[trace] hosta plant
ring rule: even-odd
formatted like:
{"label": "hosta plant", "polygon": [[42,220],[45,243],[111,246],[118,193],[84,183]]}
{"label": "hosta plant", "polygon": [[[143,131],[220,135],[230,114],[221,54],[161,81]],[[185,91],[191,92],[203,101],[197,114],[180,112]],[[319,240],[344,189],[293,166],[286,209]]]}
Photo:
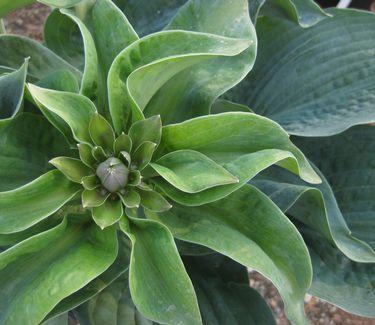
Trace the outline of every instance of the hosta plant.
{"label": "hosta plant", "polygon": [[[0,324],[67,324],[69,313],[83,325],[116,324],[276,324],[271,312],[260,295],[248,286],[247,267],[256,270],[271,280],[281,295],[287,317],[295,324],[307,324],[303,306],[305,293],[309,292],[356,314],[374,318],[374,285],[375,275],[372,150],[375,145],[373,127],[367,124],[374,121],[374,84],[375,17],[370,13],[346,10],[322,11],[312,0],[265,1],[237,0],[141,1],[80,0],[44,1],[55,8],[46,20],[43,45],[25,37],[3,33],[0,37],[0,254]],[[0,16],[33,1],[6,1],[0,5]]]}

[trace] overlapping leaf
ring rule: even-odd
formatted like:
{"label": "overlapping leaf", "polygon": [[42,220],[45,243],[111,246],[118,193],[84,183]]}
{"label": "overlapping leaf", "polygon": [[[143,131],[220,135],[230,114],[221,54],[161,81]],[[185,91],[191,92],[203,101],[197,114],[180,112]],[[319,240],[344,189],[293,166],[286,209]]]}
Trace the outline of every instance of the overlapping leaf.
{"label": "overlapping leaf", "polygon": [[191,277],[196,291],[204,324],[218,325],[246,324],[251,325],[255,324],[270,325],[276,324],[271,311],[259,293],[255,290],[249,287],[247,269],[241,266],[228,258],[215,255],[209,255],[198,257],[185,257],[184,262]]}
{"label": "overlapping leaf", "polygon": [[74,197],[81,189],[81,186],[70,181],[58,170],[52,170],[33,181],[23,186],[13,190],[5,192],[0,192],[0,204],[1,208],[0,215],[0,233],[4,234],[11,233],[23,230],[46,218],[55,212]]}
{"label": "overlapping leaf", "polygon": [[[195,294],[193,287],[183,265],[173,240],[172,235],[167,228],[158,222],[150,220],[132,219],[129,221],[123,218],[120,225],[122,230],[128,235],[132,242],[133,246],[131,256],[129,274],[130,290],[133,301],[141,313],[152,320],[165,324],[201,324],[201,319]],[[174,273],[174,277],[170,276]]]}
{"label": "overlapping leaf", "polygon": [[341,211],[353,235],[361,240],[367,242],[375,250],[375,221],[374,217],[375,209],[375,178],[373,154],[375,150],[375,128],[372,126],[357,126],[339,135],[333,137],[319,138],[296,138],[295,141],[306,153],[309,158],[313,161],[326,177],[334,193]]}
{"label": "overlapping leaf", "polygon": [[14,189],[27,183],[40,176],[53,166],[47,163],[51,158],[62,155],[75,155],[69,148],[65,140],[58,131],[53,129],[49,123],[41,116],[23,113],[12,120],[4,129],[0,131],[0,191],[6,191]]}
{"label": "overlapping leaf", "polygon": [[268,197],[248,184],[236,192],[217,202],[197,207],[186,207],[176,204],[170,211],[160,214],[147,212],[148,217],[157,219],[167,226],[176,238],[203,245],[223,254],[244,265],[258,271],[274,282],[284,300],[286,312],[291,320],[299,324],[305,323],[303,308],[304,295],[309,287],[311,280],[311,265],[306,246],[295,227],[272,202]]}
{"label": "overlapping leaf", "polygon": [[253,180],[252,183],[266,193],[282,210],[318,232],[323,236],[332,244],[336,246],[348,257],[353,260],[360,262],[375,262],[375,255],[374,251],[365,241],[361,240],[353,234],[342,213],[331,188],[324,176],[319,172],[322,179],[323,183],[319,185],[310,185],[305,183],[294,176],[279,169],[274,168],[268,171]]}
{"label": "overlapping leaf", "polygon": [[247,105],[258,113],[269,117],[282,125],[289,133],[304,136],[327,136],[341,132],[353,125],[375,121],[374,104],[374,95],[375,58],[373,54],[375,46],[375,21],[372,13],[350,10],[329,10],[333,16],[308,29],[303,29],[289,21],[276,18],[265,17],[258,19],[257,30],[259,41],[258,59],[253,70],[244,81],[230,93],[229,97]]}
{"label": "overlapping leaf", "polygon": [[0,322],[5,324],[14,325],[33,323],[31,324],[39,324],[51,309],[63,299],[84,286],[106,270],[116,258],[117,252],[117,241],[114,227],[102,231],[95,225],[88,223],[83,214],[76,217],[72,217],[55,228],[30,238],[0,254]]}
{"label": "overlapping leaf", "polygon": [[[123,236],[118,237],[119,245],[118,254],[116,259],[110,267],[103,273],[78,291],[65,298],[49,313],[45,319],[52,319],[57,316],[74,309],[88,301],[104,291],[104,296],[108,291],[105,289],[121,277],[121,282],[125,278],[127,282],[126,272],[128,271],[130,256],[130,240]],[[118,286],[117,282],[114,286]]]}
{"label": "overlapping leaf", "polygon": [[89,125],[91,118],[96,113],[96,106],[85,96],[73,93],[45,89],[31,84],[29,84],[28,87],[34,99],[43,113],[66,137],[66,138],[71,140],[71,133],[78,142],[91,142],[91,138],[89,134]]}
{"label": "overlapping leaf", "polygon": [[18,112],[22,104],[27,71],[27,60],[19,69],[11,73],[0,76],[0,129],[10,121]]}
{"label": "overlapping leaf", "polygon": [[155,323],[145,318],[136,308],[131,298],[128,282],[128,274],[126,274],[85,304],[77,308],[74,312],[78,319],[81,325],[99,325],[103,324],[110,325],[131,324],[138,325],[151,325]]}
{"label": "overlapping leaf", "polygon": [[[177,29],[178,31],[171,30],[150,35],[134,43],[121,52],[112,65],[109,76],[109,98],[112,117],[117,132],[127,129],[129,123],[142,118],[142,111],[148,116],[161,114],[164,124],[174,121],[180,121],[191,117],[208,113],[213,100],[242,79],[251,68],[255,57],[256,37],[247,10],[246,0],[238,0],[231,4],[225,1],[210,1],[205,2],[195,1],[190,1],[187,6],[183,7],[173,21],[168,25],[168,29]],[[201,19],[206,24],[199,24],[196,16],[190,14],[194,10],[199,11]],[[220,19],[214,18],[213,9],[217,14],[221,10],[226,11],[227,15],[219,15]],[[223,65],[228,68],[223,70]]]}
{"label": "overlapping leaf", "polygon": [[300,26],[305,28],[310,27],[320,22],[330,16],[330,15],[323,11],[315,1],[311,0],[259,0],[253,1],[249,0],[249,4],[252,4],[251,11],[250,11],[253,21],[256,21],[258,14],[260,15],[282,17],[290,19],[300,24]]}
{"label": "overlapping leaf", "polygon": [[25,58],[30,57],[28,64],[28,80],[34,82],[49,76],[60,70],[67,70],[73,73],[79,81],[81,79],[82,75],[80,71],[62,59],[50,50],[39,43],[25,37],[5,34],[6,35],[0,35],[0,72],[10,72],[19,68],[24,62]]}
{"label": "overlapping leaf", "polygon": [[337,249],[330,244],[326,239],[315,232],[301,227],[302,233],[309,248],[313,266],[313,280],[312,285],[309,291],[312,295],[316,296],[338,306],[351,313],[367,317],[375,318],[375,293],[373,284],[375,280],[375,263],[356,263],[346,257]]}
{"label": "overlapping leaf", "polygon": [[187,195],[160,179],[154,179],[153,182],[164,192],[174,200],[185,205],[198,205],[214,201],[224,197],[242,186],[262,170],[276,163],[297,174],[306,180],[317,183],[321,181],[303,155],[290,141],[287,134],[275,123],[258,115],[241,112],[234,112],[201,117],[178,124],[163,127],[163,134],[159,154],[187,149],[194,150],[202,153],[224,167],[233,175],[239,179],[238,183],[205,190],[199,193]]}
{"label": "overlapping leaf", "polygon": [[187,0],[154,0],[151,2],[147,0],[114,0],[114,2],[126,15],[132,25],[140,36],[144,36],[162,30],[173,17],[181,6],[187,2]]}

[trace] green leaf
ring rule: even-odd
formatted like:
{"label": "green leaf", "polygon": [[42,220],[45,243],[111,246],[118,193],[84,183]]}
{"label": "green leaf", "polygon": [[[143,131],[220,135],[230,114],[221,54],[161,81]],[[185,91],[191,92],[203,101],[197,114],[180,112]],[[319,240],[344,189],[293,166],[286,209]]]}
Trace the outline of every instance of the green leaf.
{"label": "green leaf", "polygon": [[103,324],[110,325],[126,324],[139,325],[151,325],[155,323],[145,318],[136,308],[131,298],[128,282],[128,274],[124,274],[124,275],[84,305],[75,310],[74,313],[81,325],[99,325]]}
{"label": "green leaf", "polygon": [[[249,106],[257,113],[267,116],[279,123],[291,134],[303,136],[326,136],[340,133],[351,126],[375,121],[373,93],[375,89],[375,58],[372,54],[375,48],[375,22],[371,13],[352,10],[332,10],[328,12],[334,14],[333,18],[326,19],[314,26],[305,30],[288,21],[275,18],[265,17],[258,19],[257,32],[259,39],[258,59],[251,74],[238,86],[228,93],[228,98]],[[274,34],[281,35],[275,40]]]}
{"label": "green leaf", "polygon": [[[132,141],[133,149],[136,150],[143,142],[147,141],[155,143],[157,145],[159,145],[161,139],[162,125],[161,119],[159,115],[135,122],[130,128],[129,135]],[[125,150],[129,152],[131,151]]]}
{"label": "green leaf", "polygon": [[219,55],[203,62],[199,62],[181,71],[164,85],[152,99],[144,110],[145,117],[161,113],[164,124],[179,122],[195,116],[204,115],[208,113],[211,105],[218,97],[243,79],[251,69],[255,61],[257,42],[255,32],[248,13],[248,5],[246,0],[237,0],[230,2],[223,0],[209,0],[205,1],[191,0],[181,7],[165,29],[172,30],[183,30],[227,37],[238,42],[242,40],[248,40],[246,48],[239,52],[228,55]]}
{"label": "green leaf", "polygon": [[327,178],[327,180],[331,186],[341,211],[353,235],[363,241],[368,243],[375,250],[375,239],[374,235],[375,225],[374,215],[375,207],[375,178],[373,154],[375,147],[375,128],[372,126],[358,126],[333,137],[304,139],[296,139],[296,141]]}
{"label": "green leaf", "polygon": [[80,190],[81,186],[71,182],[58,170],[53,170],[41,176],[35,180],[17,189],[5,192],[0,192],[0,233],[11,233],[24,230],[28,228],[52,214],[73,198]]}
{"label": "green leaf", "polygon": [[288,135],[279,125],[272,121],[255,114],[239,112],[233,112],[201,117],[189,120],[182,123],[163,127],[163,132],[160,152],[170,152],[178,150],[187,149],[199,151],[220,164],[231,162],[244,155],[266,149],[276,149],[288,151],[296,158],[290,158],[281,163],[283,167],[291,171],[307,181],[313,183],[319,183],[320,180],[302,153],[289,139]]}
{"label": "green leaf", "polygon": [[[349,229],[331,188],[327,181],[321,172],[316,167],[316,169],[324,183],[313,186],[307,184],[303,182],[296,177],[279,169],[274,168],[266,171],[254,179],[251,183],[259,188],[265,193],[285,212],[297,219],[306,226],[310,227],[322,235],[333,245],[352,260],[360,262],[375,262],[375,254],[373,249],[365,242],[361,240]],[[355,204],[356,199],[349,199],[350,204]],[[328,156],[324,153],[324,159]]]}
{"label": "green leaf", "polygon": [[189,208],[176,204],[170,211],[160,214],[146,212],[148,217],[158,220],[168,227],[176,238],[206,246],[225,255],[242,264],[258,271],[271,280],[278,289],[284,301],[285,311],[289,318],[297,324],[307,324],[303,310],[304,296],[311,283],[311,265],[307,249],[300,235],[294,226],[272,202],[269,198],[253,187],[247,185],[220,201],[198,207]]}
{"label": "green leaf", "polygon": [[171,184],[180,190],[189,193],[196,193],[215,186],[237,183],[239,183],[239,179],[234,176],[224,168],[213,161],[204,155],[196,151],[190,150],[179,150],[167,154],[159,159],[154,163],[149,164],[155,169],[155,171]]}
{"label": "green leaf", "polygon": [[198,206],[204,204],[213,202],[223,198],[240,188],[244,185],[261,171],[276,163],[280,164],[287,159],[293,158],[293,156],[290,152],[286,151],[271,149],[267,149],[241,156],[232,162],[225,164],[225,168],[239,179],[238,183],[221,186],[205,190],[198,193],[188,194],[177,189],[167,182],[161,179],[153,178],[151,180],[160,190],[175,201],[183,205],[190,206]]}
{"label": "green leaf", "polygon": [[156,147],[155,143],[149,141],[145,141],[135,150],[132,156],[132,165],[134,165],[138,170],[142,170],[148,165],[151,160]]}
{"label": "green leaf", "polygon": [[126,194],[122,195],[121,193],[120,197],[124,205],[128,208],[138,208],[140,204],[141,198],[139,194],[139,193],[134,190],[129,190]]}
{"label": "green leaf", "polygon": [[66,15],[74,21],[78,26],[82,36],[85,56],[84,69],[81,84],[80,93],[90,99],[95,100],[97,94],[98,66],[98,61],[97,54],[94,41],[92,37],[90,32],[83,22],[75,15],[73,11],[61,9],[62,14]]}
{"label": "green leaf", "polygon": [[43,323],[42,325],[68,325],[68,313],[64,313],[64,314],[58,316]]}
{"label": "green leaf", "polygon": [[322,10],[318,4],[312,0],[267,0],[262,2],[259,6],[263,6],[260,11],[260,15],[265,16],[273,16],[277,17],[288,18],[298,23],[301,27],[306,28],[313,26],[320,22],[328,17],[332,16],[326,12]]}
{"label": "green leaf", "polygon": [[52,167],[48,162],[51,158],[62,155],[74,156],[74,152],[70,150],[65,140],[58,131],[53,128],[44,117],[27,113],[23,113],[15,117],[4,129],[0,131],[0,191],[7,191],[16,188],[29,182],[48,171]]}
{"label": "green leaf", "polygon": [[92,153],[92,149],[91,145],[83,143],[77,144],[78,148],[80,159],[86,166],[91,167],[91,168],[97,164],[96,160],[93,156]]}
{"label": "green leaf", "polygon": [[59,10],[55,10],[50,13],[45,22],[44,27],[44,42],[48,48],[57,53],[62,58],[81,71],[84,71],[85,64],[83,39],[78,25],[69,16],[62,14]]}
{"label": "green leaf", "polygon": [[[91,138],[89,132],[89,126],[91,118],[96,111],[95,105],[86,97],[78,94],[45,89],[29,84],[28,87],[33,97],[38,104],[43,113],[50,112],[59,116],[71,129],[74,137],[77,141],[82,142],[91,143]],[[52,120],[51,122],[58,127],[56,120]],[[49,114],[46,118],[50,118]]]}
{"label": "green leaf", "polygon": [[304,238],[308,245],[313,266],[313,281],[309,293],[341,308],[351,313],[366,317],[375,318],[374,289],[373,284],[375,280],[375,263],[357,263],[352,261],[343,255],[340,251],[335,248],[323,237],[304,228],[301,228]]}
{"label": "green leaf", "polygon": [[96,175],[89,175],[91,176],[86,176],[82,178],[81,183],[84,188],[88,190],[92,190],[100,186],[100,181]]}
{"label": "green leaf", "polygon": [[12,325],[27,324],[37,324],[41,322],[51,309],[63,299],[83,287],[103,272],[112,264],[116,257],[118,249],[115,228],[109,228],[103,231],[86,219],[83,214],[64,222],[55,228],[30,238],[0,254],[0,323]]}
{"label": "green leaf", "polygon": [[0,19],[0,34],[6,34],[6,30],[5,26],[4,21],[3,19]]}
{"label": "green leaf", "polygon": [[142,176],[140,172],[141,171],[135,170],[131,171],[130,171],[129,175],[129,179],[128,184],[131,186],[139,186],[141,189],[142,181]]}
{"label": "green leaf", "polygon": [[91,175],[93,172],[93,170],[85,165],[81,160],[73,158],[67,157],[58,157],[51,160],[50,159],[50,163],[63,173],[68,179],[76,183],[82,184],[82,177]]}
{"label": "green leaf", "polygon": [[62,59],[54,53],[39,43],[26,37],[6,34],[4,35],[0,35],[0,72],[10,72],[16,70],[24,63],[25,57],[30,57],[28,64],[28,81],[36,81],[44,78],[60,70],[69,70],[80,80],[82,76],[81,72]]}
{"label": "green leaf", "polygon": [[211,107],[211,114],[217,114],[229,112],[238,111],[250,113],[254,112],[248,107],[244,105],[236,103],[223,99],[219,99],[215,101]]}
{"label": "green leaf", "polygon": [[18,10],[16,9],[21,8],[30,4],[34,3],[37,0],[3,0],[0,5],[0,18],[3,17],[4,17],[13,11]]}
{"label": "green leaf", "polygon": [[84,0],[37,0],[37,1],[54,7],[63,8],[67,8],[72,7],[83,1]]}
{"label": "green leaf", "polygon": [[147,209],[151,211],[158,212],[163,212],[168,210],[173,207],[172,206],[162,195],[154,191],[144,190],[138,189],[138,192],[141,198],[141,205]]}
{"label": "green leaf", "polygon": [[82,193],[82,206],[85,208],[99,207],[99,206],[103,205],[110,195],[111,194],[107,192],[103,193],[102,194],[101,189],[94,189],[88,190],[90,189],[85,189]]}
{"label": "green leaf", "polygon": [[36,85],[40,87],[45,88],[56,90],[78,93],[79,91],[79,85],[77,79],[71,71],[65,69],[63,70],[59,70],[44,78],[37,82]]}
{"label": "green leaf", "polygon": [[[213,60],[218,57],[225,57],[236,56],[250,46],[252,40],[242,39],[237,39],[201,33],[182,31],[166,31],[150,35],[133,43],[122,51],[115,59],[109,73],[108,82],[110,111],[115,129],[117,133],[126,132],[131,124],[144,118],[142,111],[146,109],[147,104],[157,105],[153,99],[155,93],[161,101],[160,89],[170,81],[174,80],[178,73],[195,65],[199,62]],[[158,103],[158,109],[148,111],[148,116],[158,115],[164,107],[169,108],[167,114],[161,114],[163,121],[172,119],[175,113],[185,116],[197,115],[191,112],[192,103],[183,97],[192,89],[185,86],[185,94],[180,94],[168,87],[168,94],[164,94],[165,101],[180,98],[178,103]],[[189,103],[189,109],[185,109],[182,105]],[[208,113],[209,105],[205,108],[204,113]],[[185,104],[180,103],[183,98]]]}
{"label": "green leaf", "polygon": [[8,74],[0,76],[0,128],[4,127],[4,125],[9,123],[10,119],[12,119],[19,111],[22,104],[23,97],[27,71],[27,59],[24,64],[17,70]]}
{"label": "green leaf", "polygon": [[116,259],[108,269],[81,289],[62,300],[48,315],[45,319],[49,319],[65,312],[70,311],[77,307],[89,300],[93,298],[114,282],[118,278],[128,271],[130,259],[131,244],[129,239],[125,236],[121,236],[118,238],[119,244],[119,250]]}
{"label": "green leaf", "polygon": [[112,200],[110,196],[103,204],[97,207],[92,207],[92,216],[97,225],[102,229],[104,229],[114,224],[121,219],[124,213],[123,209],[122,202],[119,198]]}
{"label": "green leaf", "polygon": [[92,154],[94,158],[95,158],[97,162],[102,162],[108,158],[106,153],[105,152],[102,147],[98,146],[96,146],[92,148]]}
{"label": "green leaf", "polygon": [[108,120],[110,117],[108,107],[107,80],[108,72],[116,56],[125,48],[138,39],[137,35],[123,13],[109,0],[99,0],[90,5],[86,4],[86,9],[83,18],[84,22],[90,30],[94,41],[98,57],[99,64],[98,68],[99,78],[98,82],[99,86],[98,92],[99,100],[99,106],[103,112],[103,114]]}
{"label": "green leaf", "polygon": [[117,156],[123,151],[129,153],[131,152],[132,146],[132,141],[130,137],[124,133],[121,133],[116,139],[115,141],[114,148],[115,155]]}
{"label": "green leaf", "polygon": [[[226,325],[239,324],[256,325],[260,324],[269,325],[274,325],[276,324],[271,311],[267,304],[259,293],[248,286],[248,274],[246,268],[227,258],[218,259],[216,254],[212,254],[207,256],[191,257],[186,257],[183,259],[196,291],[204,325],[205,324],[216,325]],[[227,273],[229,271],[229,278]]]}
{"label": "green leaf", "polygon": [[89,126],[89,130],[91,138],[95,145],[100,146],[107,151],[112,151],[114,146],[115,136],[114,132],[111,126],[104,117],[96,113],[92,117]]}
{"label": "green leaf", "polygon": [[175,324],[202,324],[197,302],[193,286],[186,272],[174,242],[173,237],[166,227],[159,223],[151,220],[137,219],[128,220],[122,217],[120,224],[121,229],[128,235],[132,242],[133,246],[131,255],[129,275],[130,286],[130,290],[132,298],[139,311],[148,318],[157,322],[170,325]]}
{"label": "green leaf", "polygon": [[131,24],[135,29],[139,35],[143,36],[162,30],[176,13],[177,11],[187,0],[154,0],[151,2],[147,0],[114,0],[114,3],[125,13]]}
{"label": "green leaf", "polygon": [[50,229],[56,226],[62,221],[57,218],[55,214],[45,219],[30,227],[25,230],[14,233],[6,234],[0,234],[0,247],[6,248],[13,246],[33,236]]}

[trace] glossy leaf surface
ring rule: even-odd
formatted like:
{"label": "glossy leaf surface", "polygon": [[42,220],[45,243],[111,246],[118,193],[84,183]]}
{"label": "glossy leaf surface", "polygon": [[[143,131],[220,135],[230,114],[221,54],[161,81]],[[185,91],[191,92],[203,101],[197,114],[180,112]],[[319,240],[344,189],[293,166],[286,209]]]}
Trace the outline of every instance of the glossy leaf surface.
{"label": "glossy leaf surface", "polygon": [[192,284],[186,272],[179,255],[171,234],[167,228],[158,222],[150,220],[132,219],[128,224],[126,219],[121,219],[121,229],[128,235],[132,242],[133,246],[131,255],[129,275],[130,286],[130,290],[133,301],[142,314],[149,318],[158,322],[171,325],[180,323],[193,324],[201,324],[201,319],[195,294]]}
{"label": "glossy leaf surface", "polygon": [[[169,228],[176,238],[206,246],[229,257],[242,264],[258,271],[271,280],[278,289],[284,301],[286,313],[290,319],[299,324],[306,323],[304,316],[303,307],[304,296],[311,283],[311,265],[307,250],[302,238],[294,226],[272,202],[268,197],[249,185],[247,185],[236,192],[217,202],[198,207],[188,208],[177,204],[169,211],[161,214],[147,213],[149,217],[159,220]],[[300,272],[295,272],[296,268]]]}
{"label": "glossy leaf surface", "polygon": [[49,216],[63,206],[66,202],[70,201],[81,188],[81,186],[70,181],[58,170],[53,170],[41,176],[35,180],[17,189],[5,192],[0,192],[0,233],[10,233],[23,230],[31,226]]}
{"label": "glossy leaf surface", "polygon": [[1,293],[0,304],[0,322],[11,325],[15,325],[31,323],[35,324],[40,323],[52,308],[61,300],[84,286],[107,269],[115,259],[117,254],[117,242],[114,228],[102,231],[95,225],[82,222],[82,216],[78,216],[78,220],[65,221],[60,225],[53,229],[30,238],[18,245],[0,254]]}
{"label": "glossy leaf surface", "polygon": [[[373,53],[375,46],[375,22],[372,14],[353,10],[329,10],[334,17],[326,19],[311,28],[303,29],[289,21],[277,18],[263,17],[258,20],[257,29],[259,40],[258,60],[251,74],[237,87],[232,90],[228,96],[235,101],[246,104],[257,113],[271,118],[282,125],[291,134],[306,136],[326,136],[336,134],[354,125],[375,121],[373,90],[375,86],[374,78],[375,60]],[[275,33],[280,36],[275,39]]]}
{"label": "glossy leaf surface", "polygon": [[180,190],[189,193],[194,193],[202,191],[206,189],[222,185],[238,183],[239,179],[234,176],[224,168],[217,164],[212,160],[197,151],[189,150],[179,150],[167,154],[159,159],[151,165],[157,172],[160,175],[171,184]]}

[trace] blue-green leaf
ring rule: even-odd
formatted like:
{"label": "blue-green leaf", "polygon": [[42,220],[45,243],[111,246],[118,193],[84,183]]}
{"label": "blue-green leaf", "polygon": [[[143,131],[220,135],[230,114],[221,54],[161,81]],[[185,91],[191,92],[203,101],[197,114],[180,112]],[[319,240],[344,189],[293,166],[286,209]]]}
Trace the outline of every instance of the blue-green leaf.
{"label": "blue-green leaf", "polygon": [[11,325],[30,324],[39,324],[44,318],[60,301],[83,287],[106,270],[113,262],[117,255],[118,246],[115,227],[102,231],[84,215],[78,215],[62,222],[59,226],[30,238],[0,254],[0,323]]}
{"label": "blue-green leaf", "polygon": [[[257,30],[259,41],[258,59],[251,74],[227,95],[230,99],[248,105],[257,113],[267,116],[279,123],[291,134],[303,136],[327,136],[339,133],[354,125],[367,123],[375,121],[375,99],[373,95],[375,88],[375,58],[373,54],[375,47],[375,21],[372,13],[350,10],[332,10],[328,10],[333,16],[308,29],[303,29],[289,21],[277,18],[263,17],[258,19]],[[276,39],[275,34],[279,35]]]}
{"label": "blue-green leaf", "polygon": [[11,233],[24,230],[49,216],[55,212],[74,197],[80,191],[81,186],[70,181],[58,170],[53,170],[41,176],[35,180],[17,189],[5,192],[0,192],[0,233]]}

